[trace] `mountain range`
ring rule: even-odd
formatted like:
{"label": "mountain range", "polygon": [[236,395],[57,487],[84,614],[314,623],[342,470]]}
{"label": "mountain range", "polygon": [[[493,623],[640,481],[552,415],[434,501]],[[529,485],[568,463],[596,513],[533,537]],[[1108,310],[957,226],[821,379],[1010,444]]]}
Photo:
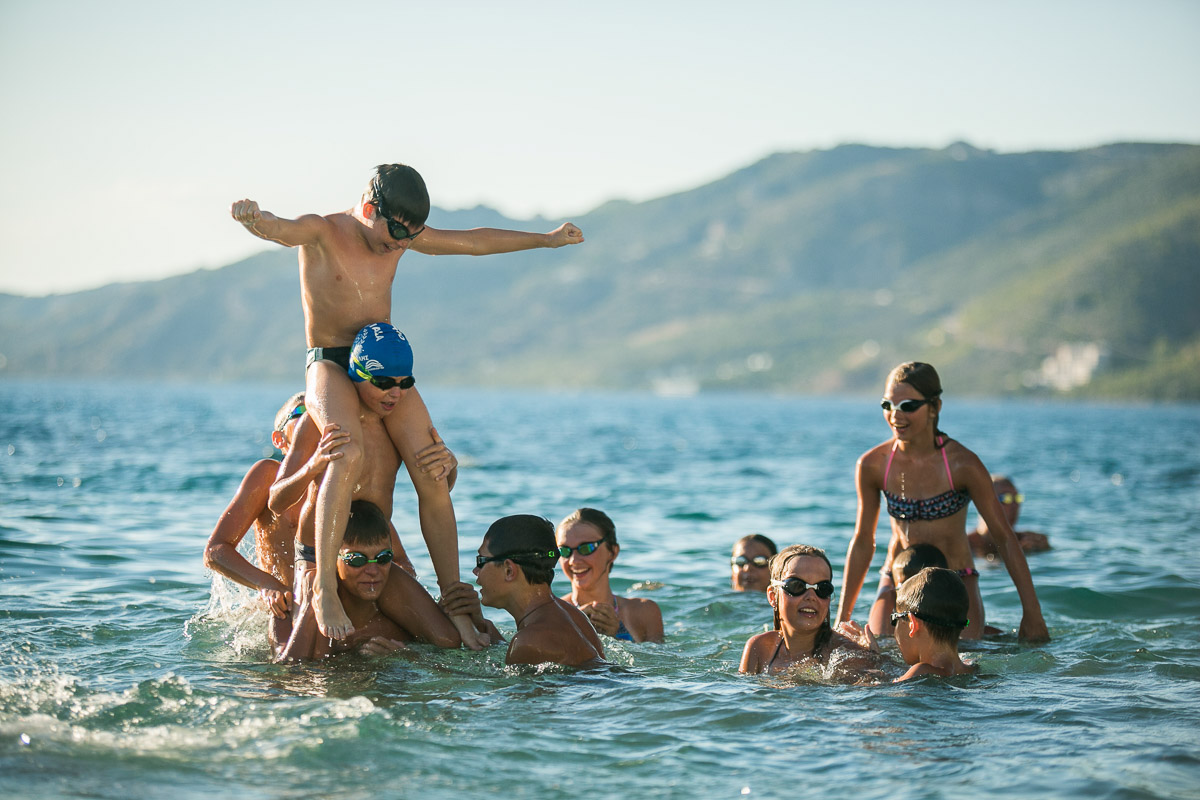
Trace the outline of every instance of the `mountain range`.
{"label": "mountain range", "polygon": [[[942,149],[853,146],[773,155],[704,186],[644,202],[611,201],[574,220],[588,239],[582,246],[485,257],[429,257],[410,251],[400,262],[393,291],[393,320],[413,341],[419,380],[445,385],[656,389],[669,392],[726,389],[811,393],[879,391],[890,367],[910,359],[937,365],[949,394],[1018,393],[1179,401],[1200,401],[1200,145],[1124,143],[1083,150],[1001,154],[958,143]],[[222,381],[302,378],[303,334],[296,253],[277,247],[223,268],[48,297],[0,296],[0,376],[43,376],[55,374]],[[550,231],[559,221],[510,219],[483,207],[458,211],[432,210],[429,224],[444,228],[489,226]]]}

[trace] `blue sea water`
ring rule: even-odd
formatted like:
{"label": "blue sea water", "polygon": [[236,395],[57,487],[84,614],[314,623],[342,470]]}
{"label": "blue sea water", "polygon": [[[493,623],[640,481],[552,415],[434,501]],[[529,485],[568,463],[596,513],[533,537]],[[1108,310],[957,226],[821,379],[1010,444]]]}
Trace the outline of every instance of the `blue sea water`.
{"label": "blue sea water", "polygon": [[[486,526],[501,514],[534,512],[557,520],[581,504],[603,508],[615,519],[623,549],[613,575],[618,592],[653,598],[662,608],[668,638],[663,645],[608,643],[613,668],[593,671],[505,669],[502,647],[480,654],[423,647],[389,658],[348,657],[314,665],[270,665],[259,612],[247,592],[204,571],[200,553],[210,530],[250,464],[269,453],[270,417],[294,387],[0,382],[0,797],[353,797],[596,796],[709,797],[1200,797],[1200,557],[1200,408],[1092,406],[946,400],[941,427],[976,451],[992,470],[1010,472],[1027,498],[1020,526],[1049,533],[1054,550],[1029,559],[1053,641],[1026,648],[1010,634],[968,648],[981,676],[848,687],[815,674],[797,683],[736,674],[743,643],[771,620],[764,598],[729,592],[727,559],[731,542],[748,531],[825,547],[838,570],[854,524],[854,460],[888,433],[872,400],[729,395],[663,398],[646,395],[423,390],[438,427],[463,464],[455,494],[464,576]],[[1020,619],[1016,594],[1003,568],[983,564],[981,583],[991,623],[1011,631]],[[427,585],[432,585],[410,489],[399,488],[394,519]],[[505,632],[514,628],[503,614],[490,614]]]}

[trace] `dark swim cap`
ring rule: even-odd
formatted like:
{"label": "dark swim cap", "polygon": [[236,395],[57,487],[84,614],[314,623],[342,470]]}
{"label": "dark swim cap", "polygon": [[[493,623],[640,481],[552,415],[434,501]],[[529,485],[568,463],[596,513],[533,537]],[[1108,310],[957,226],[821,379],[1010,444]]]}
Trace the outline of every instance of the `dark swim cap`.
{"label": "dark swim cap", "polygon": [[357,335],[351,350],[348,374],[354,382],[361,382],[371,377],[399,377],[412,375],[413,353],[410,345],[404,334],[388,323],[373,323],[362,328]]}

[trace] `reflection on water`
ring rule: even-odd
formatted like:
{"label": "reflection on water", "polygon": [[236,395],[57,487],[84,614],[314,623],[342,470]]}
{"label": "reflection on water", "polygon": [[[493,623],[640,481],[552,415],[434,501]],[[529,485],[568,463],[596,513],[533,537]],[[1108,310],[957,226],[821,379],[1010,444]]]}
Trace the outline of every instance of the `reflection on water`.
{"label": "reflection on water", "polygon": [[[253,593],[203,572],[202,544],[247,468],[265,452],[272,413],[296,387],[98,386],[77,406],[51,386],[5,382],[0,388],[0,780],[10,796],[182,797],[218,792],[260,797],[377,792],[384,774],[422,798],[496,793],[546,799],[601,786],[604,793],[684,797],[826,794],[947,796],[968,791],[998,796],[1193,796],[1200,774],[1194,734],[1198,722],[1200,571],[1194,550],[1200,506],[1200,409],[966,403],[948,398],[942,424],[996,469],[1013,474],[1027,498],[1021,522],[1050,534],[1053,550],[1029,559],[1054,642],[1043,648],[1023,648],[1011,633],[966,648],[980,675],[902,685],[841,685],[819,670],[780,679],[735,674],[743,643],[771,620],[764,597],[728,591],[728,547],[748,531],[825,547],[839,570],[854,519],[853,461],[887,434],[871,401],[745,397],[562,396],[425,390],[438,429],[459,455],[462,471],[454,496],[464,554],[471,554],[493,518],[528,511],[558,519],[580,504],[602,507],[616,520],[622,548],[612,581],[618,592],[651,597],[662,607],[668,640],[663,645],[608,643],[612,667],[593,671],[506,669],[501,647],[481,654],[417,646],[390,658],[351,657],[307,666],[270,664]],[[1002,567],[982,565],[989,620],[1011,631],[1019,621],[1019,602]],[[400,488],[394,519],[423,577],[433,575],[421,543],[411,489]]]}

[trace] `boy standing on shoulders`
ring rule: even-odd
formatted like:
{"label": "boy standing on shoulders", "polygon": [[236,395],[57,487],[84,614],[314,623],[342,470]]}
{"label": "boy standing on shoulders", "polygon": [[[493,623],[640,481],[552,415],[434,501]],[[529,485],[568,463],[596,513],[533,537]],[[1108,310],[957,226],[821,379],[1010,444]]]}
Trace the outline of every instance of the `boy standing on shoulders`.
{"label": "boy standing on shoulders", "polygon": [[[553,663],[571,666],[582,666],[603,661],[604,652],[598,636],[585,615],[572,605],[555,597],[550,588],[559,554],[553,524],[543,518],[530,515],[517,515],[502,518],[491,525],[479,549],[475,573],[483,604],[506,610],[516,621],[517,631],[509,645],[505,660],[507,665]],[[443,597],[443,604],[454,604],[456,597]]]}
{"label": "boy standing on shoulders", "polygon": [[[403,334],[387,323],[373,323],[360,330],[350,354],[352,382],[359,402],[357,416],[362,438],[363,469],[352,490],[352,500],[367,500],[380,509],[386,521],[391,516],[395,483],[401,460],[386,428],[386,419],[398,413],[405,394],[413,391],[413,351]],[[296,537],[297,552],[295,590],[297,602],[313,604],[310,598],[321,545],[317,532],[315,508],[322,482],[328,480],[329,467],[338,461],[349,437],[345,432],[331,427],[321,434],[310,416],[300,420],[289,452],[270,491],[270,508],[281,514],[304,501]],[[414,636],[442,647],[458,647],[462,638],[420,583],[401,566],[390,566],[392,578],[378,600],[385,615]],[[434,443],[417,454],[418,469],[443,476],[448,488],[454,485],[457,461],[432,430]],[[463,606],[463,613],[484,624],[477,599],[472,607]],[[392,550],[398,554],[404,552],[389,522]]]}
{"label": "boy standing on shoulders", "polygon": [[359,500],[352,503],[341,549],[337,555],[338,597],[354,626],[354,633],[343,640],[332,640],[319,635],[313,606],[306,601],[302,606],[292,634],[277,660],[284,661],[317,659],[343,652],[360,645],[368,645],[370,652],[378,653],[398,649],[412,638],[408,631],[398,626],[380,611],[377,602],[388,582],[393,552],[390,545],[390,527],[380,508],[367,501]]}
{"label": "boy standing on shoulders", "polygon": [[[392,164],[379,166],[356,207],[328,215],[307,214],[293,220],[277,217],[249,199],[234,202],[231,215],[257,237],[298,249],[307,348],[306,389],[308,412],[322,432],[332,425],[350,435],[340,458],[330,463],[317,498],[317,577],[313,604],[319,629],[330,638],[344,639],[354,628],[337,598],[335,562],[354,488],[363,470],[362,435],[357,418],[358,398],[347,375],[349,350],[359,329],[376,321],[390,322],[392,284],[399,259],[409,247],[427,254],[481,255],[579,243],[584,240],[578,228],[568,222],[547,235],[485,228],[466,231],[443,231],[424,225],[431,206],[423,179],[411,166]],[[389,416],[388,432],[406,466],[417,493],[422,531],[442,590],[458,581],[457,529],[447,483],[416,468],[418,451],[432,443],[430,413],[414,390],[401,399],[401,413]],[[452,619],[464,643],[476,650],[485,643],[467,617]]]}
{"label": "boy standing on shoulders", "polygon": [[[214,527],[204,550],[204,563],[206,567],[237,583],[258,591],[271,616],[267,633],[274,652],[287,641],[291,631],[293,554],[292,545],[299,523],[299,505],[276,514],[268,507],[269,493],[281,463],[269,457],[255,463],[246,474],[233,498]],[[277,412],[271,440],[273,446],[286,456],[294,438],[299,419],[305,415],[304,394],[300,392],[290,397]],[[251,563],[238,551],[238,546],[251,526],[255,531],[255,546],[259,567]]]}
{"label": "boy standing on shoulders", "polygon": [[894,682],[900,682],[928,674],[944,677],[975,672],[977,666],[963,662],[958,653],[957,646],[962,630],[967,627],[969,602],[966,586],[956,572],[943,568],[928,567],[899,586],[896,602],[897,611],[891,615],[895,638],[904,661],[912,667]]}

